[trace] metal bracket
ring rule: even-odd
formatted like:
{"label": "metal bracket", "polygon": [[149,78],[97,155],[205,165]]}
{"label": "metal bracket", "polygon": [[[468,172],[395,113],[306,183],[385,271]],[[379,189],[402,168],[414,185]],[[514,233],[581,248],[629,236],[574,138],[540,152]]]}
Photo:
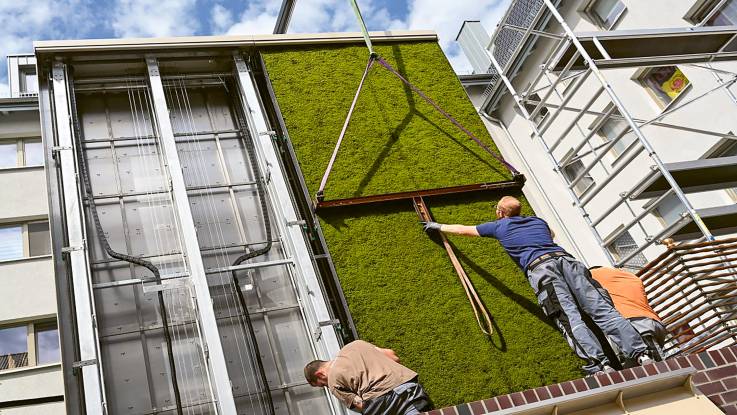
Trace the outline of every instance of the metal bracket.
{"label": "metal bracket", "polygon": [[58,152],[64,150],[70,150],[74,149],[70,146],[53,146],[51,150],[53,151],[51,152]]}
{"label": "metal bracket", "polygon": [[175,280],[165,281],[159,284],[143,284],[143,293],[149,293],[170,290],[186,287],[186,281],[180,278]]}
{"label": "metal bracket", "polygon": [[273,130],[267,130],[269,131],[258,132],[259,136],[265,136],[267,135],[273,137],[277,137],[277,132]]}
{"label": "metal bracket", "polygon": [[84,367],[85,366],[94,365],[98,364],[97,359],[88,359],[90,360],[77,361],[72,363],[72,368],[77,369]]}
{"label": "metal bracket", "polygon": [[317,326],[313,332],[314,337],[315,341],[319,341],[322,335],[322,331],[321,328],[324,327],[329,326],[333,326],[339,330],[341,329],[341,324],[339,320],[337,319],[332,319],[330,320],[324,321],[320,321]]}
{"label": "metal bracket", "polygon": [[304,220],[292,220],[294,221],[289,221],[286,223],[288,227],[289,226],[293,226],[298,225],[302,226],[306,225],[306,221]]}
{"label": "metal bracket", "polygon": [[68,253],[70,252],[84,250],[85,248],[85,246],[83,245],[81,246],[74,246],[62,247],[61,252],[64,253]]}

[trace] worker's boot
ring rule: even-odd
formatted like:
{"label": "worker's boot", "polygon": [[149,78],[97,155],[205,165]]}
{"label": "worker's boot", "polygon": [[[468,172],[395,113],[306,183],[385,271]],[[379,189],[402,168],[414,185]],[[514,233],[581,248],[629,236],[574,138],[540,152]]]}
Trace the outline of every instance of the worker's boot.
{"label": "worker's boot", "polygon": [[647,354],[641,354],[637,359],[638,364],[641,366],[654,363],[656,362]]}

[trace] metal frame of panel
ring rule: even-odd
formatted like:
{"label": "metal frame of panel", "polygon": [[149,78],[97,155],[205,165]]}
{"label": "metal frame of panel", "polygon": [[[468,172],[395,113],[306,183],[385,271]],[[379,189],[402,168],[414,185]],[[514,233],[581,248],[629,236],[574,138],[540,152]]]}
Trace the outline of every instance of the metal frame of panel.
{"label": "metal frame of panel", "polygon": [[[321,358],[328,360],[337,354],[341,347],[328,306],[322,294],[322,290],[308,249],[309,245],[304,234],[293,203],[288,197],[291,193],[288,186],[272,141],[268,120],[264,113],[252,69],[240,54],[235,53],[234,60],[243,105],[247,110],[248,124],[263,166],[269,178],[268,187],[271,191],[275,214],[284,239],[285,248],[292,256],[294,263],[292,271],[300,277],[296,286],[302,311],[313,338],[317,354]],[[333,413],[340,413],[343,409],[335,398],[331,397]],[[305,308],[305,302],[309,302],[311,313]]]}
{"label": "metal frame of panel", "polygon": [[192,221],[192,214],[176,146],[165,95],[156,57],[147,56],[146,61],[148,76],[156,122],[161,139],[161,145],[168,168],[175,208],[179,221],[181,237],[197,302],[201,328],[206,347],[210,370],[217,396],[218,408],[222,414],[237,415],[236,410],[222,346],[207,282],[194,223]]}
{"label": "metal frame of panel", "polygon": [[77,339],[79,350],[79,361],[73,364],[81,370],[85,401],[85,411],[90,414],[102,414],[106,412],[102,373],[94,306],[92,298],[91,278],[82,204],[78,184],[74,149],[77,144],[73,138],[67,85],[69,81],[66,66],[63,62],[58,61],[53,64],[52,73],[53,96],[59,159],[68,245],[61,250],[67,253],[71,274],[76,319]]}

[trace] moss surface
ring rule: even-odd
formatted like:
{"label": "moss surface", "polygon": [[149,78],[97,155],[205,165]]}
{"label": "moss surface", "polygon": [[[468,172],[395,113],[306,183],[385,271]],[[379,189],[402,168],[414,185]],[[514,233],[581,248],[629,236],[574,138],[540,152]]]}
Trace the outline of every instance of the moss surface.
{"label": "moss surface", "polygon": [[[505,168],[432,107],[411,91],[393,74],[377,64],[371,70],[361,93],[325,191],[326,200],[338,198],[446,186],[507,180],[512,177]],[[367,54],[365,47],[352,46],[314,49],[291,49],[268,52],[262,54],[293,144],[298,149],[300,165],[311,193],[315,193],[333,151],[366,64]],[[437,43],[425,42],[408,45],[377,46],[377,51],[395,68],[495,151],[496,147]]]}
{"label": "moss surface", "polygon": [[[450,237],[465,269],[494,317],[496,327],[492,339],[481,334],[464,292],[441,244],[424,234],[410,202],[398,202],[387,205],[337,209],[320,213],[322,227],[360,337],[375,344],[396,349],[404,364],[418,372],[437,408],[580,377],[579,361],[542,314],[524,276],[495,240]],[[327,189],[326,199],[508,179],[510,175],[493,159],[478,150],[475,144],[443,123],[430,108],[405,94],[403,86],[379,67],[370,77]],[[311,192],[315,192],[365,64],[365,48],[337,47],[302,50],[273,50],[263,55],[302,170]],[[414,43],[377,48],[392,63],[401,58],[400,70],[480,136],[485,131],[437,43]],[[489,220],[499,193],[472,196],[437,198],[426,201],[437,221],[473,224]],[[520,194],[526,214],[533,213]]]}

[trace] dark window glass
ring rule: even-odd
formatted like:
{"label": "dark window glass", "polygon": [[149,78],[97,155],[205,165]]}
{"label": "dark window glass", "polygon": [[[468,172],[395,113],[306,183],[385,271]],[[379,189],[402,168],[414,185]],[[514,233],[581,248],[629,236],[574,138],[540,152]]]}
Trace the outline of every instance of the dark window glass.
{"label": "dark window glass", "polygon": [[39,222],[37,223],[32,223],[28,224],[29,244],[29,252],[30,256],[49,255],[51,251],[49,226],[48,222]]}

